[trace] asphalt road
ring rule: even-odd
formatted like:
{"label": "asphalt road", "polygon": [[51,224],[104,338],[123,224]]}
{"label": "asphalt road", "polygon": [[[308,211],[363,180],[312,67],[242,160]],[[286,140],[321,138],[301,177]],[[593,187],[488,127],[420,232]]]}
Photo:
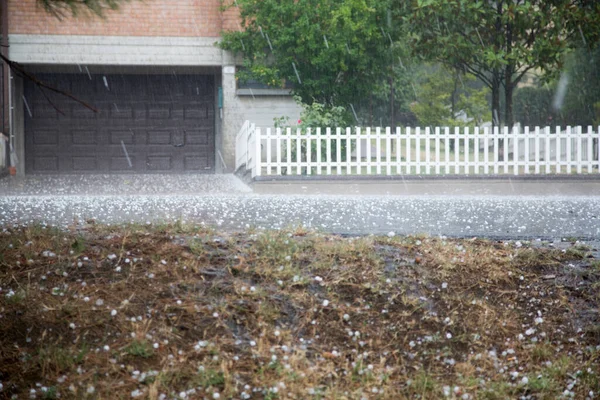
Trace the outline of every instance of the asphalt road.
{"label": "asphalt road", "polygon": [[[600,240],[600,196],[590,195],[517,196],[513,195],[397,195],[365,195],[261,194],[251,193],[239,182],[227,175],[226,182],[215,183],[214,178],[169,178],[175,181],[184,180],[175,185],[180,191],[168,186],[157,190],[132,190],[118,189],[126,181],[128,187],[146,187],[135,184],[136,177],[108,178],[110,191],[98,191],[93,195],[83,194],[91,191],[62,178],[60,195],[46,195],[54,190],[50,187],[46,187],[42,178],[20,184],[0,195],[0,226],[23,225],[38,222],[61,226],[85,222],[91,219],[101,223],[115,224],[132,222],[141,223],[155,223],[179,221],[213,226],[226,230],[241,230],[251,227],[259,229],[276,229],[300,225],[328,232],[347,234],[414,234],[421,233],[461,237],[482,237],[512,239],[555,239],[574,237],[589,240]],[[56,179],[46,181],[58,184]],[[92,185],[88,179],[84,185]],[[195,190],[188,190],[191,184]]]}

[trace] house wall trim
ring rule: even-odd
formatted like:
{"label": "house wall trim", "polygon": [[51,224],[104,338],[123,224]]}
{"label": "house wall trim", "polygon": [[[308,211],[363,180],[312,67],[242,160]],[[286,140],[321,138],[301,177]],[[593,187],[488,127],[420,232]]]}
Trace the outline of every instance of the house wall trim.
{"label": "house wall trim", "polygon": [[137,37],[115,36],[55,35],[9,34],[10,44],[9,53],[11,60],[25,64],[71,64],[94,65],[109,65],[198,66],[221,66],[230,56],[215,44],[221,39],[212,37]]}

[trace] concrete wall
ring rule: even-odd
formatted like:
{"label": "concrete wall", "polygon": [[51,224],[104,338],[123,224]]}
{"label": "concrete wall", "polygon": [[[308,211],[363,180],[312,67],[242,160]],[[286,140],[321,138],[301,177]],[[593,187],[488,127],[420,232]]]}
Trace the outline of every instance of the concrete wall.
{"label": "concrete wall", "polygon": [[223,62],[224,52],[216,46],[219,38],[203,37],[148,37],[65,35],[34,35],[12,34],[8,37],[10,41],[9,55],[12,60],[24,64],[64,64],[97,65],[145,65],[162,66],[166,65],[183,66],[220,66]]}
{"label": "concrete wall", "polygon": [[262,95],[255,94],[254,97],[245,95],[239,97],[236,92],[235,67],[232,65],[223,67],[223,74],[222,81],[224,93],[224,116],[222,128],[223,132],[222,150],[227,166],[227,171],[232,171],[235,164],[235,138],[245,121],[249,120],[257,126],[262,128],[273,127],[273,119],[277,117],[288,116],[292,122],[298,120],[300,115],[301,109],[295,102],[291,96],[271,95]]}

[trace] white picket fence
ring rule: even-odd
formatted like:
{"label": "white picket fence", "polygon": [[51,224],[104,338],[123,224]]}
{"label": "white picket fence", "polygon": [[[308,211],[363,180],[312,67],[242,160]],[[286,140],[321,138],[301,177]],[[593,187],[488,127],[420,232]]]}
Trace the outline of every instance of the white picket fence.
{"label": "white picket fence", "polygon": [[251,172],[252,177],[267,175],[445,175],[453,174],[478,175],[576,174],[598,174],[600,169],[600,128],[567,127],[563,131],[559,126],[553,129],[549,127],[519,130],[479,128],[396,128],[395,132],[388,128],[366,128],[288,129],[270,128],[262,129],[247,121],[236,137],[236,170],[243,169]]}

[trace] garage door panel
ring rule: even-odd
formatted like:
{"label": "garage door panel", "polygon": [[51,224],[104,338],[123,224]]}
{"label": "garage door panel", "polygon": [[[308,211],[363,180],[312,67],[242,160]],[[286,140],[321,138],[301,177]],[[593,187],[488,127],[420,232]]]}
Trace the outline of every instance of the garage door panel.
{"label": "garage door panel", "polygon": [[72,170],[76,172],[90,172],[97,171],[98,167],[97,160],[95,156],[73,156],[72,159]]}
{"label": "garage door panel", "polygon": [[[46,100],[46,104],[38,103],[30,104],[30,109],[32,113],[33,118],[40,119],[57,120],[59,115],[58,111],[50,104]],[[28,112],[25,118],[31,118]]]}
{"label": "garage door panel", "polygon": [[109,119],[125,119],[129,120],[134,118],[134,108],[129,105],[118,105],[117,103],[113,103],[113,106],[109,110]]}
{"label": "garage door panel", "polygon": [[214,171],[214,103],[213,78],[204,76],[175,75],[106,75],[107,88],[104,83],[103,75],[92,75],[92,82],[87,75],[65,75],[55,74],[44,76],[45,81],[54,82],[59,87],[70,87],[73,94],[99,109],[100,113],[94,113],[81,105],[62,97],[53,97],[53,101],[67,115],[61,116],[30,83],[26,83],[25,94],[31,104],[33,117],[26,115],[26,172],[31,173],[143,173],[178,172],[209,173]]}
{"label": "garage door panel", "polygon": [[121,144],[130,145],[134,145],[134,136],[131,131],[127,130],[128,131],[119,130],[115,131],[110,131],[110,144],[115,145],[123,145]]}
{"label": "garage door panel", "polygon": [[58,172],[58,156],[41,156],[34,159],[34,168],[37,170],[42,170],[52,172]]}
{"label": "garage door panel", "polygon": [[70,143],[70,145],[75,146],[80,146],[93,145],[97,144],[96,136],[97,134],[95,129],[75,129],[68,131],[68,136]]}
{"label": "garage door panel", "polygon": [[58,145],[59,141],[59,137],[58,130],[52,129],[37,129],[32,132],[33,140],[33,145]]}
{"label": "garage door panel", "polygon": [[186,137],[186,144],[191,145],[208,145],[210,141],[210,136],[212,133],[210,129],[207,128],[203,129],[185,129]]}
{"label": "garage door panel", "polygon": [[147,163],[147,167],[149,171],[161,171],[168,172],[172,171],[173,164],[173,160],[171,156],[167,155],[150,155],[146,157]]}
{"label": "garage door panel", "polygon": [[160,120],[169,119],[171,116],[171,107],[170,103],[149,104],[147,110],[147,118],[154,120]]}

